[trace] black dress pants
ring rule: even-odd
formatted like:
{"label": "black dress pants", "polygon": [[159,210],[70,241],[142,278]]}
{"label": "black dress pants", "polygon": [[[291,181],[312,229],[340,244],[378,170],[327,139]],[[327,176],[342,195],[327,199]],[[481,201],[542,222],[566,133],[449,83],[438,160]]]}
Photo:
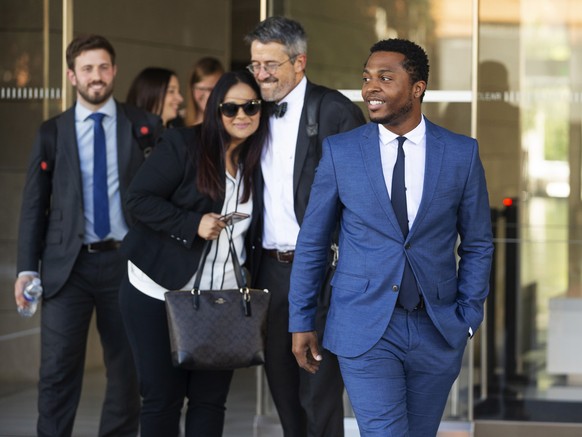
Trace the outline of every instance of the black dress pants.
{"label": "black dress pants", "polygon": [[343,382],[336,356],[321,347],[323,338],[324,318],[327,308],[318,308],[318,335],[323,361],[316,375],[310,374],[299,367],[292,352],[292,335],[288,332],[289,312],[288,296],[290,275],[292,264],[282,263],[271,257],[263,256],[256,283],[259,288],[268,288],[271,294],[267,325],[267,338],[265,354],[265,370],[269,386],[283,429],[285,437],[340,437],[344,435],[343,389]]}
{"label": "black dress pants", "polygon": [[42,301],[41,320],[41,360],[38,403],[39,415],[37,426],[38,435],[42,437],[64,437],[71,436],[82,387],[88,331],[93,313],[95,309],[97,326],[101,341],[107,378],[106,390],[98,435],[115,437],[136,436],[138,429],[138,418],[140,405],[136,374],[130,347],[124,332],[118,301],[119,286],[127,265],[116,250],[92,254],[82,250],[77,259],[68,281],[56,295]]}
{"label": "black dress pants", "polygon": [[179,433],[179,426],[181,411],[186,398],[188,402],[185,425],[185,437],[221,437],[224,425],[225,407],[233,371],[225,371],[185,370],[174,367],[171,358],[171,353],[165,306],[165,302],[145,295],[134,287],[126,277],[123,281],[120,291],[120,307],[137,367],[142,403],[140,419],[140,437],[177,437]]}

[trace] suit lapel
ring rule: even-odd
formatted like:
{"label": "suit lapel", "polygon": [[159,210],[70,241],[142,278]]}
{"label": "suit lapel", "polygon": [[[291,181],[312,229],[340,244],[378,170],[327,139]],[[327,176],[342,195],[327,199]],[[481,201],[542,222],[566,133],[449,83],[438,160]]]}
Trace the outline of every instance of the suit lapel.
{"label": "suit lapel", "polygon": [[293,174],[293,190],[294,196],[296,196],[302,171],[308,152],[310,140],[306,133],[307,114],[306,116],[307,102],[307,97],[313,85],[308,80],[307,82],[305,96],[298,131]]}
{"label": "suit lapel", "polygon": [[426,151],[425,168],[422,198],[419,207],[417,214],[410,233],[413,234],[428,212],[430,204],[434,195],[438,180],[443,164],[444,144],[440,137],[436,133],[433,124],[425,118],[426,126]]}
{"label": "suit lapel", "polygon": [[128,168],[131,162],[132,140],[132,126],[130,121],[127,117],[123,108],[118,102],[116,102],[117,112],[117,149],[118,167],[119,187],[122,198],[124,198],[125,190],[129,186],[128,173]]}
{"label": "suit lapel", "polygon": [[397,232],[402,234],[400,227],[393,209],[386,185],[382,168],[382,163],[380,151],[380,143],[378,129],[378,125],[374,123],[369,123],[367,130],[360,145],[361,149],[367,176],[371,183],[372,189],[378,200],[378,203]]}
{"label": "suit lapel", "polygon": [[[59,177],[59,175],[69,175],[67,182],[73,184],[80,199],[83,199],[83,195],[82,178],[80,168],[80,162],[77,138],[75,116],[75,104],[58,118],[57,123],[57,138],[55,154],[55,166],[57,165],[57,156],[59,163],[68,168],[61,168],[55,167],[55,172],[54,177]],[[59,155],[59,148],[61,152]]]}

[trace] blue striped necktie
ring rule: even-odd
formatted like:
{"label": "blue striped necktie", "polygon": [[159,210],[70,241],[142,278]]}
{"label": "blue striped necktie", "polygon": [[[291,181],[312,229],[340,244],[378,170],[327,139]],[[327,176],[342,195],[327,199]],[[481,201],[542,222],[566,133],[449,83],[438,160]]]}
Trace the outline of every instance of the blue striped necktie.
{"label": "blue striped necktie", "polygon": [[[406,194],[405,177],[405,157],[403,147],[404,142],[406,141],[406,137],[398,137],[398,154],[393,173],[391,199],[392,205],[402,232],[406,239],[409,231]],[[418,287],[408,260],[406,258],[404,271],[400,287],[398,298],[400,305],[409,311],[414,310],[420,301]]]}
{"label": "blue striped necktie", "polygon": [[106,142],[105,134],[102,123],[105,114],[101,113],[94,113],[89,116],[94,122],[94,156],[93,179],[93,198],[94,220],[94,228],[96,235],[103,240],[110,232],[109,208],[108,195],[107,171]]}

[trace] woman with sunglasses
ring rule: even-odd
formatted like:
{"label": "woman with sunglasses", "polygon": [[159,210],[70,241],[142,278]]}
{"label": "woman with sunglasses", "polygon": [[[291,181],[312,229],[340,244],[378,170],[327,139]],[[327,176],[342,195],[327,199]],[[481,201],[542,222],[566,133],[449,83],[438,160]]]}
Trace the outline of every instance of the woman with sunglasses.
{"label": "woman with sunglasses", "polygon": [[[140,429],[141,437],[178,436],[180,416],[184,400],[188,400],[185,425],[185,436],[222,436],[226,400],[233,371],[183,370],[172,365],[164,299],[164,293],[169,290],[191,290],[195,273],[206,241],[213,241],[203,268],[201,289],[233,288],[237,286],[228,244],[233,242],[241,264],[246,260],[245,239],[250,227],[258,218],[254,211],[256,183],[259,177],[262,147],[268,135],[268,116],[261,108],[260,91],[252,75],[245,71],[224,73],[210,96],[203,123],[192,127],[171,129],[166,131],[150,156],[141,167],[129,188],[127,205],[135,220],[122,245],[122,249],[128,258],[128,274],[120,288],[120,306],[138,372],[142,399]],[[220,217],[235,211],[252,216],[235,223],[224,222]]]}

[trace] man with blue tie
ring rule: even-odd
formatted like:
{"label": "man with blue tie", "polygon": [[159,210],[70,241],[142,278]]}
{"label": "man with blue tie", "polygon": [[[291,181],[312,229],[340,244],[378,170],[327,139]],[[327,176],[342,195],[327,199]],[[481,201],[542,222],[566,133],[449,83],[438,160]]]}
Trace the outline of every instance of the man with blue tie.
{"label": "man with blue tie", "polygon": [[41,313],[41,362],[39,387],[37,432],[39,436],[71,436],[81,391],[88,331],[94,310],[103,349],[104,362],[107,369],[107,386],[98,436],[137,436],[140,402],[136,376],[130,348],[126,338],[118,305],[118,288],[126,268],[125,263],[117,249],[127,230],[130,220],[125,210],[123,199],[128,184],[144,159],[144,151],[150,148],[161,123],[157,116],[117,103],[112,96],[116,73],[115,52],[110,42],[98,34],[76,37],[67,48],[68,79],[76,89],[77,103],[62,114],[43,123],[34,143],[23,195],[18,243],[17,278],[15,285],[16,305],[26,306],[22,288],[33,278],[40,276],[44,289]]}
{"label": "man with blue tie", "polygon": [[431,437],[436,435],[450,389],[459,372],[466,341],[478,328],[483,318],[483,305],[487,295],[493,248],[487,187],[476,140],[454,133],[432,123],[422,114],[421,105],[427,85],[429,68],[427,55],[421,47],[408,40],[391,39],[378,42],[372,48],[363,71],[362,95],[372,122],[348,132],[329,137],[324,143],[322,156],[297,244],[290,286],[290,330],[293,334],[293,351],[300,366],[310,372],[316,372],[323,361],[314,326],[316,293],[322,280],[329,242],[337,218],[340,214],[339,259],[332,283],[333,289],[323,346],[336,354],[362,437],[381,436]]}

